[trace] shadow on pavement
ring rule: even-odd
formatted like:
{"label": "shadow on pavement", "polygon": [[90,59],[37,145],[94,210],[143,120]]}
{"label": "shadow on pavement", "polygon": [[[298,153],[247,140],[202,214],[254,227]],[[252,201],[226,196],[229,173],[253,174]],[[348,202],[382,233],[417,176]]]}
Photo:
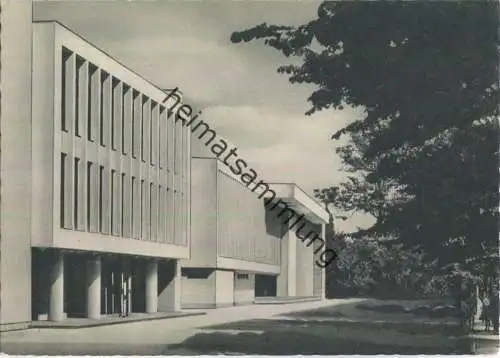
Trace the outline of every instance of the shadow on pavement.
{"label": "shadow on pavement", "polygon": [[473,351],[471,338],[463,338],[463,333],[456,321],[452,318],[441,319],[417,317],[412,312],[421,302],[410,301],[406,302],[386,300],[367,300],[360,302],[333,305],[316,309],[283,314],[270,319],[256,319],[203,327],[201,331],[179,344],[168,346],[163,354],[171,354],[169,350],[187,350],[197,354],[245,354],[300,355],[315,354],[326,355],[349,354],[469,354]]}
{"label": "shadow on pavement", "polygon": [[267,329],[263,332],[238,332],[234,333],[224,332],[199,333],[189,338],[180,344],[169,345],[163,354],[172,354],[169,350],[186,350],[191,351],[195,354],[235,354],[280,355],[308,355],[312,354],[320,355],[355,354],[466,354],[471,353],[471,343],[467,340],[455,339],[441,344],[427,345],[415,345],[380,344],[373,342],[369,342],[354,336],[350,338],[336,337],[336,327],[330,327],[329,337],[324,335],[318,335],[305,329],[301,331],[290,329]]}

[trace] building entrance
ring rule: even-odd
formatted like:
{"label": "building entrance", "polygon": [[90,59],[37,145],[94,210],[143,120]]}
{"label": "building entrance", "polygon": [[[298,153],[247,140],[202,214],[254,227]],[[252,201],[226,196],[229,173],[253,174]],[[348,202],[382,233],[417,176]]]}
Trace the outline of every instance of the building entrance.
{"label": "building entrance", "polygon": [[255,297],[275,297],[277,294],[277,281],[276,276],[260,274],[255,274]]}
{"label": "building entrance", "polygon": [[132,301],[132,276],[130,270],[129,262],[126,258],[120,257],[110,256],[103,258],[102,264],[101,285],[102,289],[101,298],[101,314],[110,315],[118,315],[123,317],[127,316],[131,313]]}

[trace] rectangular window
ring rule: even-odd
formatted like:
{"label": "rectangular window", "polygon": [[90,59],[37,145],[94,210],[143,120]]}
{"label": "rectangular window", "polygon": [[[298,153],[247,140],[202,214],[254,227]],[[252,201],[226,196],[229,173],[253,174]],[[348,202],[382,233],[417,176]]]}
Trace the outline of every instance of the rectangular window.
{"label": "rectangular window", "polygon": [[106,147],[109,143],[109,134],[111,121],[112,111],[111,81],[111,76],[105,72],[101,72],[101,99],[100,128],[100,145]]}
{"label": "rectangular window", "polygon": [[81,117],[80,110],[80,82],[82,80],[82,76],[80,74],[80,69],[82,66],[84,62],[81,58],[77,57],[76,64],[76,74],[75,72],[76,77],[75,82],[76,82],[75,89],[75,119],[74,132],[75,136],[80,137],[81,137],[81,132],[80,123],[84,121]]}
{"label": "rectangular window", "polygon": [[145,238],[145,209],[145,184],[144,180],[141,180],[140,185],[140,238],[143,239]]}
{"label": "rectangular window", "polygon": [[143,108],[142,115],[142,119],[141,142],[141,160],[144,162],[149,162],[150,145],[151,129],[151,102],[148,98],[144,96]]}
{"label": "rectangular window", "polygon": [[122,135],[123,127],[123,87],[122,82],[115,78],[113,78],[112,101],[112,129],[111,133],[112,143],[112,150],[121,150]]}
{"label": "rectangular window", "polygon": [[159,155],[158,156],[159,166],[162,170],[165,166],[165,161],[167,148],[166,145],[167,134],[166,121],[166,111],[165,109],[162,105],[160,109],[159,120],[159,136],[158,151]]}
{"label": "rectangular window", "polygon": [[167,160],[166,165],[167,171],[169,171],[173,173],[174,153],[174,148],[175,144],[174,142],[175,132],[174,130],[175,126],[174,117],[169,111],[168,116],[166,121],[167,123],[167,128],[166,149],[167,151],[166,156]]}
{"label": "rectangular window", "polygon": [[132,224],[132,238],[137,239],[139,235],[137,235],[138,228],[137,225],[137,207],[138,203],[140,206],[140,201],[138,200],[137,185],[137,179],[136,177],[132,177],[132,196],[130,206],[130,220]]}
{"label": "rectangular window", "polygon": [[142,96],[136,91],[134,91],[133,98],[133,108],[132,143],[132,157],[136,159],[138,155],[140,155],[142,135],[141,130],[142,132]]}
{"label": "rectangular window", "polygon": [[174,137],[174,164],[173,162],[174,170],[174,174],[179,174],[180,172],[180,165],[182,149],[182,139],[181,122],[179,121],[174,123],[174,128],[175,132]]}
{"label": "rectangular window", "polygon": [[115,170],[111,170],[111,186],[110,190],[111,198],[111,206],[110,210],[111,226],[111,231],[114,235],[115,234],[117,222],[115,217],[116,211],[116,201],[117,199],[115,194],[116,186],[117,186],[116,179],[116,172]]}
{"label": "rectangular window", "polygon": [[151,129],[150,134],[151,132],[150,147],[150,162],[154,167],[157,163],[158,151],[158,138],[160,130],[159,129],[159,105],[153,102],[152,106],[151,125]]}
{"label": "rectangular window", "polygon": [[87,135],[88,140],[92,142],[96,140],[99,125],[101,109],[100,108],[101,104],[100,100],[101,96],[100,92],[101,88],[100,83],[100,72],[96,66],[89,64],[89,70],[88,93],[88,111],[90,118],[88,122]]}
{"label": "rectangular window", "polygon": [[92,204],[92,182],[93,178],[92,175],[93,163],[89,161],[87,163],[86,184],[86,199],[87,203],[86,212],[86,222],[87,230],[91,232],[91,226]]}
{"label": "rectangular window", "polygon": [[72,124],[74,113],[75,77],[74,56],[72,52],[66,48],[62,47],[61,79],[61,129],[66,132],[69,132]]}
{"label": "rectangular window", "polygon": [[98,190],[99,190],[98,196],[99,224],[99,231],[102,232],[104,231],[104,199],[105,201],[104,194],[104,179],[105,181],[104,174],[104,166],[100,166],[99,169],[99,186]]}
{"label": "rectangular window", "polygon": [[111,137],[111,148],[112,150],[116,150],[116,141],[117,143],[116,134],[116,109],[115,111],[116,103],[115,92],[117,85],[117,81],[113,76],[112,81],[112,86],[110,99],[111,103],[110,107],[111,111],[110,127],[111,127],[110,131]]}
{"label": "rectangular window", "polygon": [[149,212],[150,216],[149,225],[149,238],[153,241],[155,241],[156,237],[156,211],[157,207],[156,204],[156,200],[155,185],[152,183],[150,183],[149,194]]}
{"label": "rectangular window", "polygon": [[121,120],[122,133],[121,140],[122,154],[127,155],[130,151],[129,147],[130,143],[131,128],[132,120],[132,92],[129,86],[123,83],[122,96],[123,108]]}
{"label": "rectangular window", "polygon": [[126,182],[126,177],[124,173],[122,173],[121,176],[121,193],[120,191],[121,205],[120,209],[121,215],[121,221],[120,225],[121,229],[119,233],[121,236],[128,237],[128,232],[130,231],[126,229],[126,225],[128,224],[128,209],[127,205],[128,203],[127,199]]}
{"label": "rectangular window", "polygon": [[80,159],[75,157],[74,160],[74,174],[73,185],[74,183],[73,192],[74,202],[73,211],[74,219],[73,217],[74,223],[74,227],[78,229],[79,224],[78,220],[79,212],[79,188],[80,183],[79,182],[79,169]]}
{"label": "rectangular window", "polygon": [[157,235],[158,240],[156,241],[160,242],[164,242],[164,229],[163,210],[163,206],[164,202],[163,195],[163,187],[162,185],[158,185],[158,191],[157,189],[158,194],[157,201],[158,205],[157,214],[158,237]]}
{"label": "rectangular window", "polygon": [[65,210],[67,205],[66,198],[66,184],[65,186],[66,178],[66,162],[67,154],[65,153],[61,153],[60,164],[60,226],[65,229]]}

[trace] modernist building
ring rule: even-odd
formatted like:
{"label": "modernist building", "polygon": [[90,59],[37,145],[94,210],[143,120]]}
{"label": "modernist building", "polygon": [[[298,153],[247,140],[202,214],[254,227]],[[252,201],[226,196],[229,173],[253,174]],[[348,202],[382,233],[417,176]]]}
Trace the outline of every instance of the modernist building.
{"label": "modernist building", "polygon": [[[256,296],[295,297],[313,297],[324,298],[324,269],[315,264],[315,255],[319,242],[308,245],[297,239],[296,229],[292,228],[292,222],[279,215],[281,209],[270,210],[258,195],[229,174],[225,164],[213,156],[198,138],[195,132],[192,139],[192,157],[191,252],[190,259],[182,261],[182,308],[210,308],[238,304],[253,303]],[[324,225],[328,220],[328,216],[321,206],[309,197],[294,184],[271,184],[272,189],[277,193],[276,198],[302,216],[308,227],[324,237]]]}
{"label": "modernist building", "polygon": [[[182,307],[212,307],[253,302],[255,296],[324,296],[324,271],[314,264],[316,244],[308,246],[296,238],[295,229],[265,208],[263,200],[225,172],[223,163],[200,152],[191,154],[191,147],[201,150],[204,144],[196,138],[191,141],[191,129],[173,118],[183,98],[173,94],[166,103],[167,91],[161,90],[57,22],[33,22],[31,1],[3,0],[1,4],[1,61],[0,92],[1,96],[0,207],[0,330],[26,328],[35,320],[62,321],[69,317],[99,319],[104,315],[127,315],[134,312],[178,311]],[[281,202],[303,215],[308,226],[320,234],[328,217],[320,206],[293,184],[277,184],[272,186]]]}
{"label": "modernist building", "polygon": [[[2,187],[2,217],[17,227],[2,227],[2,323],[26,322],[33,320],[63,320],[67,317],[85,317],[97,319],[104,315],[126,315],[132,312],[174,311],[180,309],[180,259],[189,258],[190,142],[188,131],[169,109],[172,103],[164,103],[165,93],[58,23],[33,23],[33,38],[26,33],[26,43],[32,44],[32,64],[27,64],[22,75],[28,78],[32,68],[32,88],[31,109],[27,99],[16,108],[23,116],[15,134],[11,127],[5,132],[2,119],[2,140],[4,133],[12,133],[23,145],[8,143],[7,155],[19,154],[17,173],[3,168],[14,163],[2,161],[2,173],[11,187]],[[15,192],[21,184],[27,184],[17,198],[10,198],[11,190]],[[17,218],[4,217],[13,209],[22,214]],[[30,97],[29,85],[23,97]],[[15,112],[9,101],[7,109]],[[16,173],[17,184],[10,177]]]}

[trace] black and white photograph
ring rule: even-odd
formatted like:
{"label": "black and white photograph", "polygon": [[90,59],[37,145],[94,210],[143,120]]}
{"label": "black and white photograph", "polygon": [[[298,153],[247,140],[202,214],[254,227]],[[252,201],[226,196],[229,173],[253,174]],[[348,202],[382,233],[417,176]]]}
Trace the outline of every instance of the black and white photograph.
{"label": "black and white photograph", "polygon": [[349,355],[499,355],[500,197],[500,2],[490,0],[0,0],[0,355],[70,356]]}

